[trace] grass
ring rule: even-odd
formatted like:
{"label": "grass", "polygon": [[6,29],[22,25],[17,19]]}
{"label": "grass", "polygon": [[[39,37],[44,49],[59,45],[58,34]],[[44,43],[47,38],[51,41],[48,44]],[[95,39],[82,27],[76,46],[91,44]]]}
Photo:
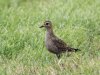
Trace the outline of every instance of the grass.
{"label": "grass", "polygon": [[[100,73],[100,22],[100,0],[0,0],[0,75],[99,75]],[[42,25],[45,20],[50,20],[53,22],[54,30],[58,37],[59,37],[65,41],[70,46],[81,49],[81,51],[76,53],[71,53],[71,54],[69,57],[66,52],[59,61],[56,57],[56,56],[48,52],[44,45],[44,41],[45,31],[44,29],[39,29],[39,26]]]}

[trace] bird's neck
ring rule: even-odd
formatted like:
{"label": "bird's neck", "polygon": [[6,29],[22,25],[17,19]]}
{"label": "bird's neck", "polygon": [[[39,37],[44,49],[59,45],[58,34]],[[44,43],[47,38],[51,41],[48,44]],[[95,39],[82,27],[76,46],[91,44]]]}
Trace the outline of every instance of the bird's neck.
{"label": "bird's neck", "polygon": [[52,36],[54,35],[53,29],[49,28],[51,29],[47,29],[46,34],[48,37],[49,35]]}

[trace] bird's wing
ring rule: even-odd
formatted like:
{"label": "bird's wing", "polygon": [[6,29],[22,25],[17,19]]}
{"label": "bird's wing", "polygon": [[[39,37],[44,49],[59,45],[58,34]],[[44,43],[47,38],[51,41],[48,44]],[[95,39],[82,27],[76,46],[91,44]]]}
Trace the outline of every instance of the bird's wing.
{"label": "bird's wing", "polygon": [[59,51],[66,51],[67,46],[65,42],[60,39],[56,37],[52,39],[55,46],[56,46]]}
{"label": "bird's wing", "polygon": [[59,52],[69,51],[70,52],[75,51],[75,52],[80,50],[78,49],[72,48],[67,45],[64,41],[60,39],[55,36],[56,37],[52,39],[54,44],[57,48]]}

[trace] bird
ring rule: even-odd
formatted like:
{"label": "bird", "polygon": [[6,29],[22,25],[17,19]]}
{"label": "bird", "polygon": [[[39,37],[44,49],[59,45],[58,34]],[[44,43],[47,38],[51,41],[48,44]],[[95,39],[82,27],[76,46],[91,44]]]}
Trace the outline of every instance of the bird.
{"label": "bird", "polygon": [[48,20],[46,21],[45,21],[43,25],[39,27],[41,28],[45,28],[46,30],[45,41],[45,45],[49,52],[53,53],[54,55],[55,53],[58,59],[61,57],[61,54],[67,51],[68,52],[76,52],[80,50],[78,49],[69,47],[64,41],[60,39],[54,34],[52,22]]}

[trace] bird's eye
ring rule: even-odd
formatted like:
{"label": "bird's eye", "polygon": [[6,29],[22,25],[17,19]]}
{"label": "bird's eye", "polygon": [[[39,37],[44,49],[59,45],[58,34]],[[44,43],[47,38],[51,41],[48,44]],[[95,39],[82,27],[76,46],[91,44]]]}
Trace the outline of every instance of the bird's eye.
{"label": "bird's eye", "polygon": [[47,26],[49,23],[46,23]]}

